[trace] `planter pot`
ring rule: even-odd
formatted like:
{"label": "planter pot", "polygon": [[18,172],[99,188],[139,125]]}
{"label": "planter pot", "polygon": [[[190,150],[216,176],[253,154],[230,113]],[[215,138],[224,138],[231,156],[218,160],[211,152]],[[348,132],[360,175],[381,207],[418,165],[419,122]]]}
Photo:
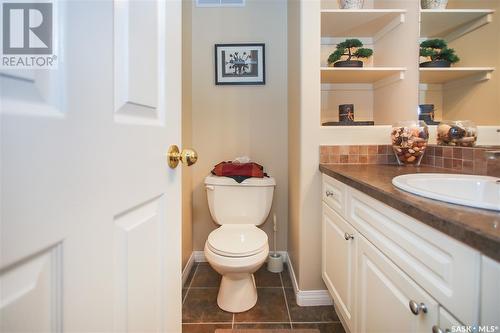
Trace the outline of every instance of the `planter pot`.
{"label": "planter pot", "polygon": [[358,60],[352,60],[348,61],[341,61],[335,62],[333,66],[336,67],[363,67],[363,62]]}
{"label": "planter pot", "polygon": [[445,9],[447,5],[448,1],[449,0],[421,0],[421,8],[424,9]]}
{"label": "planter pot", "polygon": [[339,7],[342,9],[362,9],[364,0],[339,0]]}
{"label": "planter pot", "polygon": [[437,60],[435,61],[429,61],[421,63],[420,62],[420,67],[437,67],[441,68],[446,67],[451,67],[451,63],[445,60]]}

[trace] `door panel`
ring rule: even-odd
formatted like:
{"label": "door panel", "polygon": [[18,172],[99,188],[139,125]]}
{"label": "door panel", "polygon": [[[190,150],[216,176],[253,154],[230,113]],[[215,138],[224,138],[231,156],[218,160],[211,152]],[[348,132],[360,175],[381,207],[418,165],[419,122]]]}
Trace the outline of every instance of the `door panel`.
{"label": "door panel", "polygon": [[114,2],[114,67],[115,89],[115,120],[119,122],[163,126],[165,118],[164,98],[165,44],[165,3],[160,1],[136,1],[124,0]]}
{"label": "door panel", "polygon": [[161,244],[166,241],[164,226],[163,222],[165,218],[163,202],[165,198],[159,197],[115,217],[115,263],[114,274],[116,278],[115,283],[115,321],[115,329],[120,332],[128,331],[135,332],[141,331],[146,332],[159,331],[163,299],[162,295],[163,285],[166,281],[162,280],[162,261]]}
{"label": "door panel", "polygon": [[[58,244],[34,256],[2,271],[0,278],[0,295],[1,299],[0,332],[60,332],[62,327],[62,313],[61,300],[62,282],[61,259],[61,244]],[[25,319],[27,314],[31,314],[29,320]]]}
{"label": "door panel", "polygon": [[[357,299],[356,332],[363,333],[367,332],[380,333],[398,333],[402,332],[411,333],[421,332],[426,333],[431,332],[432,326],[437,322],[438,314],[438,303],[433,299],[398,268],[374,246],[362,236],[358,235],[358,284]],[[410,300],[425,304],[428,312],[415,315],[410,311],[409,304]]]}

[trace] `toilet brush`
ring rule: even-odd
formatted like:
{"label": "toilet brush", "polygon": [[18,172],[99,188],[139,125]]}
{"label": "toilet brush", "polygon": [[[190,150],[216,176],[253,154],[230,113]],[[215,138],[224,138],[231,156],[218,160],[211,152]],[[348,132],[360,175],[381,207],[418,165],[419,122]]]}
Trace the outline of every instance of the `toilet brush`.
{"label": "toilet brush", "polygon": [[277,253],[276,247],[277,225],[276,214],[273,214],[273,220],[274,242],[274,252],[269,255],[267,268],[271,272],[275,273],[279,273],[283,271],[283,260],[281,254]]}

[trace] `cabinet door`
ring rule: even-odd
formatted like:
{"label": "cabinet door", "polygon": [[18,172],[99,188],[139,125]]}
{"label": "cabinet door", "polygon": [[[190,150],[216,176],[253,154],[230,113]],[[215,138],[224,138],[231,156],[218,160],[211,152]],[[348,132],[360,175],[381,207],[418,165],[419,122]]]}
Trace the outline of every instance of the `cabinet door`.
{"label": "cabinet door", "polygon": [[[358,259],[356,327],[355,332],[362,333],[372,332],[377,333],[412,333],[423,332],[428,333],[432,331],[432,327],[438,320],[438,304],[407,275],[395,265],[373,245],[359,234],[357,238]],[[420,309],[418,314],[412,313],[409,304],[412,300],[419,305],[425,306],[426,312]]]}
{"label": "cabinet door", "polygon": [[354,308],[355,273],[356,265],[355,261],[356,257],[356,248],[357,236],[355,233],[355,229],[338,214],[323,202],[322,233],[322,273],[323,279],[331,295],[334,300],[337,311],[351,331],[353,331],[353,317],[352,313]]}
{"label": "cabinet door", "polygon": [[433,328],[432,332],[435,333],[448,333],[455,332],[459,331],[460,328],[462,328],[462,324],[442,307],[440,307],[439,312],[439,325],[435,325]]}

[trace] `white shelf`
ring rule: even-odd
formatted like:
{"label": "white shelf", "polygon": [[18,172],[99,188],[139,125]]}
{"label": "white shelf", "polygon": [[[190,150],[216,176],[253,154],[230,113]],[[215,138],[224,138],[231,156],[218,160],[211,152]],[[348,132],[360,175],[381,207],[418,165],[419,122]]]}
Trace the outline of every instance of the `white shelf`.
{"label": "white shelf", "polygon": [[448,68],[420,68],[420,83],[431,84],[442,84],[459,83],[465,80],[471,81],[469,82],[488,80],[495,68],[491,67],[452,67]]}
{"label": "white shelf", "polygon": [[321,11],[321,37],[325,38],[340,37],[371,37],[375,40],[379,39],[385,34],[404,22],[406,10],[394,9],[365,9],[355,10],[333,9],[326,9]]}
{"label": "white shelf", "polygon": [[402,67],[370,67],[350,68],[328,67],[321,67],[321,83],[371,83],[380,86],[399,80],[403,79],[406,68]]}
{"label": "white shelf", "polygon": [[451,41],[458,38],[491,22],[494,10],[486,9],[452,9],[434,10],[426,9],[421,11],[421,25],[420,36],[424,38],[432,38],[439,37]]}

